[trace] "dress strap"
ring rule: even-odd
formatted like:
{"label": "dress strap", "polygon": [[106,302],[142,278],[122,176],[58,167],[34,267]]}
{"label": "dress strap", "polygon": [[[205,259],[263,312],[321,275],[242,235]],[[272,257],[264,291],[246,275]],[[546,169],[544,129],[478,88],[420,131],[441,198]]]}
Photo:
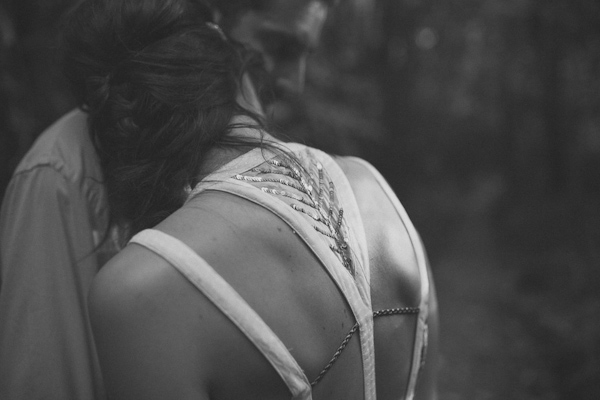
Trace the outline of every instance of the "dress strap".
{"label": "dress strap", "polygon": [[349,236],[351,247],[360,261],[358,266],[361,270],[356,277],[357,289],[368,308],[368,316],[361,322],[359,331],[363,365],[365,400],[374,400],[376,396],[375,361],[373,315],[371,302],[370,279],[370,264],[365,230],[359,207],[351,185],[346,175],[340,166],[334,159],[322,152],[313,149],[312,151],[320,156],[321,162],[335,184],[339,199],[345,211],[345,215],[352,229]]}
{"label": "dress strap", "polygon": [[413,400],[418,374],[421,366],[424,361],[427,346],[428,334],[428,329],[427,322],[430,293],[430,280],[427,265],[428,265],[427,256],[421,239],[404,208],[383,176],[369,163],[359,158],[351,157],[349,158],[362,165],[369,170],[389,199],[392,203],[403,223],[409,235],[416,257],[419,270],[421,288],[420,289],[421,295],[419,307],[419,315],[416,330],[412,364],[409,382],[407,387],[406,400]]}
{"label": "dress strap", "polygon": [[272,212],[288,224],[311,250],[320,261],[344,296],[350,307],[359,326],[359,331],[364,377],[365,400],[372,400],[376,399],[375,388],[375,371],[373,325],[373,315],[369,296],[365,297],[353,277],[349,274],[320,237],[315,236],[313,227],[298,212],[291,213],[288,205],[283,202],[265,195],[265,193],[246,182],[230,180],[209,187],[211,191],[222,191],[248,200]]}
{"label": "dress strap", "polygon": [[[234,165],[227,165],[215,174],[209,176],[190,191],[188,202],[204,191],[217,191],[229,193],[252,202],[270,211],[287,223],[319,260],[341,292],[351,309],[358,325],[364,377],[364,400],[375,400],[375,362],[373,330],[373,315],[370,296],[369,267],[365,235],[360,212],[349,182],[341,168],[331,157],[320,151],[295,143],[276,145],[280,150],[264,149],[252,150],[239,158]],[[338,243],[339,237],[327,235],[326,230],[318,228],[313,221],[322,221],[319,215],[330,213],[332,204],[339,214],[336,224],[342,220],[342,210],[338,208],[337,200],[342,208],[347,230],[347,246],[339,245],[343,249],[350,249],[358,259],[355,270],[346,266],[345,260],[329,240],[323,240],[323,234]],[[323,203],[325,208],[315,207],[312,211],[309,207]],[[295,165],[300,165],[303,170],[294,171]],[[317,199],[314,204],[306,198]],[[290,174],[282,177],[281,172]],[[289,163],[289,155],[294,159]],[[259,174],[273,175],[265,177]]]}
{"label": "dress strap", "polygon": [[362,218],[357,201],[350,183],[345,173],[336,161],[332,158],[328,156],[322,156],[321,159],[324,166],[331,178],[335,182],[339,200],[346,214],[344,214],[352,229],[349,239],[350,239],[352,248],[357,257],[360,261],[359,266],[362,270],[362,274],[357,274],[357,283],[362,296],[369,305],[371,303],[370,282],[370,263],[366,235]]}
{"label": "dress strap", "polygon": [[139,233],[132,238],[130,243],[136,243],[149,249],[164,258],[183,275],[226,315],[248,338],[268,360],[284,381],[292,395],[292,400],[311,400],[311,388],[307,378],[298,364],[289,351],[281,341],[252,308],[247,303],[232,286],[227,283],[211,266],[187,245],[174,237],[154,229],[148,229]]}

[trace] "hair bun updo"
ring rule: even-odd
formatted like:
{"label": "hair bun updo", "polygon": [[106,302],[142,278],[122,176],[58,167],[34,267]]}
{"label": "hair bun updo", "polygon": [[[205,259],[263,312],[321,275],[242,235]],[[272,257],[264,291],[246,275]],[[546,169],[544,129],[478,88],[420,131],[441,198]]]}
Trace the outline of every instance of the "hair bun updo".
{"label": "hair bun updo", "polygon": [[82,2],[70,15],[64,30],[65,71],[82,106],[88,112],[90,133],[101,161],[111,214],[112,222],[128,227],[128,236],[138,231],[155,225],[183,204],[186,186],[194,186],[205,152],[228,132],[229,122],[235,114],[248,113],[235,102],[244,66],[240,50],[223,38],[223,32],[211,26],[211,10],[201,3],[190,0],[88,0]]}

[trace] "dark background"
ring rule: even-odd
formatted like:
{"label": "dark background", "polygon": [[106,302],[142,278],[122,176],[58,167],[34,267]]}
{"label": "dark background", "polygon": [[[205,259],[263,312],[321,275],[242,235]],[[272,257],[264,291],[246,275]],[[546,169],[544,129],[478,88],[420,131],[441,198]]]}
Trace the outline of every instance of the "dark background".
{"label": "dark background", "polygon": [[[440,399],[600,399],[600,1],[591,0],[355,0],[345,2],[331,15],[320,50],[311,60],[306,94],[301,100],[279,104],[274,111],[283,134],[334,153],[362,156],[375,165],[391,183],[421,233],[430,255],[439,295],[442,329]],[[4,189],[16,164],[44,128],[74,105],[58,66],[55,40],[60,16],[73,0],[0,0],[0,194]]]}

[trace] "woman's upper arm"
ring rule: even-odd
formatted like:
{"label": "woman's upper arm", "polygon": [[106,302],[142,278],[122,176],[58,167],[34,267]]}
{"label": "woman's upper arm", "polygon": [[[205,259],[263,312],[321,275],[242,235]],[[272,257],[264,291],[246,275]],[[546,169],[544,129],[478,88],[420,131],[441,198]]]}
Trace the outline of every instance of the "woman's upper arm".
{"label": "woman's upper arm", "polygon": [[135,245],[130,246],[102,269],[93,284],[89,299],[90,317],[95,341],[108,394],[111,399],[208,399],[205,381],[205,362],[202,349],[197,343],[202,343],[202,314],[197,307],[198,297],[183,278],[166,262],[149,251]]}

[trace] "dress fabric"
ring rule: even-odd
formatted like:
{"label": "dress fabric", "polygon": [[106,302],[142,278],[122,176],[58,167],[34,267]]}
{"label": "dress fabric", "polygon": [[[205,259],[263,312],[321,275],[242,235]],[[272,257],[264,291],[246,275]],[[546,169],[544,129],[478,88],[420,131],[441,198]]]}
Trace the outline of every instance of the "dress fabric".
{"label": "dress fabric", "polygon": [[[373,330],[373,310],[371,306],[369,258],[367,252],[366,238],[359,209],[347,178],[336,162],[323,152],[298,144],[287,144],[282,147],[283,153],[271,150],[255,149],[239,157],[205,178],[190,192],[189,199],[205,191],[223,191],[248,200],[269,210],[287,223],[315,254],[343,295],[350,307],[357,323],[362,358],[365,400],[375,400],[375,360]],[[208,263],[181,241],[159,231],[150,229],[138,233],[130,241],[144,246],[160,255],[178,270],[208,298],[249,338],[275,369],[286,384],[293,400],[312,400],[311,384],[287,348],[251,307]],[[364,161],[356,159],[368,168],[390,197],[407,228],[417,255],[421,277],[421,301],[408,388],[403,398],[412,399],[416,380],[426,339],[426,324],[429,283],[424,252],[417,234],[391,189],[375,169]]]}

